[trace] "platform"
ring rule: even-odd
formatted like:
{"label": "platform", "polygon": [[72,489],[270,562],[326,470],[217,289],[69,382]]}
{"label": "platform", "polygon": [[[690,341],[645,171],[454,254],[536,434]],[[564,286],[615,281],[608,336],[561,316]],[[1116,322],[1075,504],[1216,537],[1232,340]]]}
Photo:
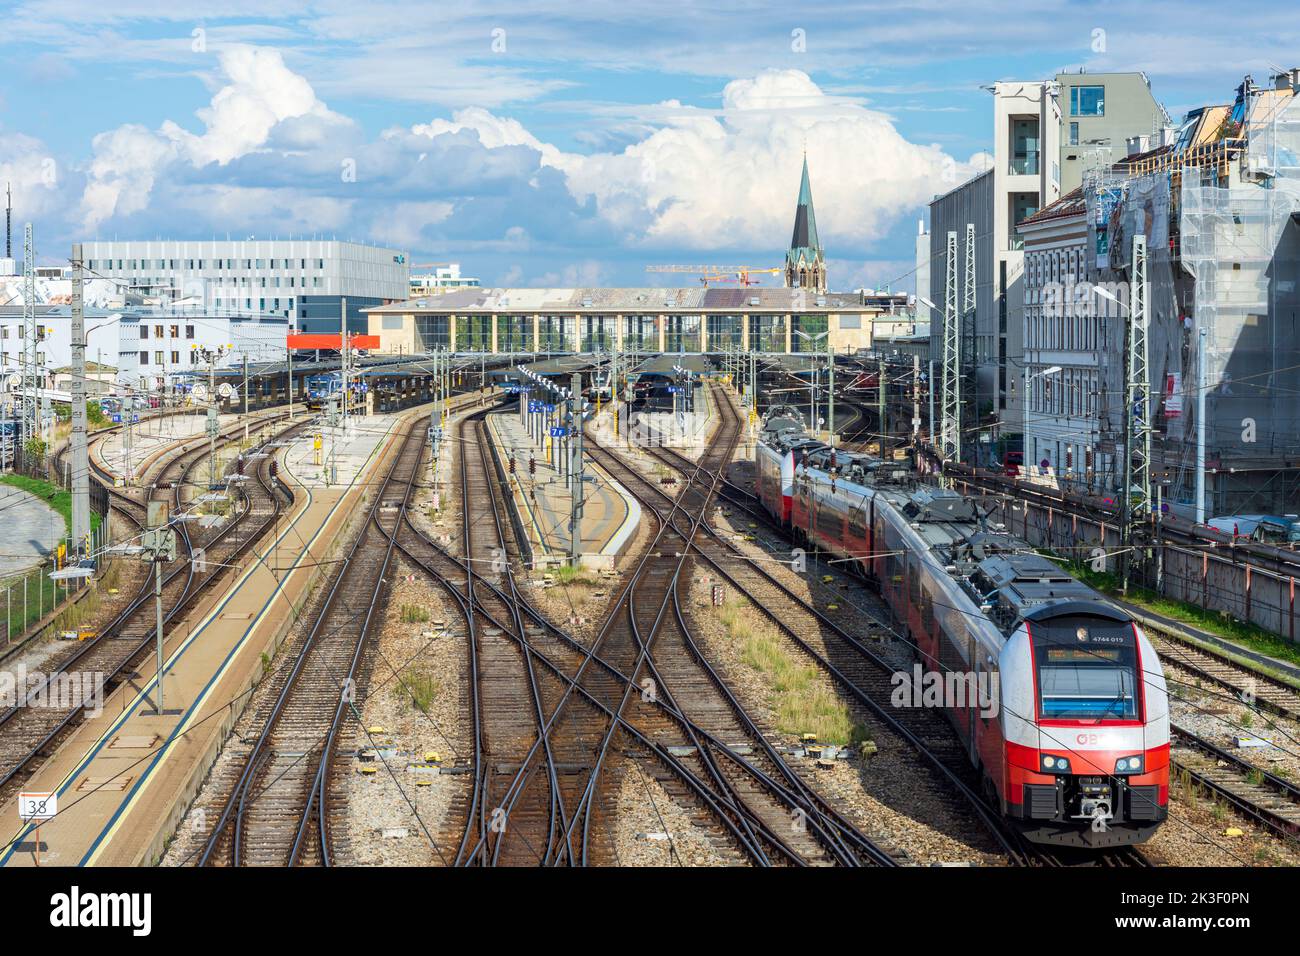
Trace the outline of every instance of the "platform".
{"label": "platform", "polygon": [[[248,697],[248,689],[263,674],[263,653],[271,657],[345,533],[348,523],[363,512],[360,506],[373,466],[396,443],[391,421],[381,430],[360,421],[354,442],[339,456],[349,462],[347,474],[361,479],[326,489],[297,479],[294,466],[286,464],[279,473],[297,495],[292,512],[281,517],[273,536],[260,544],[238,569],[231,569],[232,582],[205,595],[182,621],[173,623],[165,643],[165,707],[181,713],[159,717],[147,713],[156,681],[152,656],[141,665],[139,677],[119,686],[96,716],[90,716],[24,786],[24,790],[58,792],[58,816],[40,827],[43,865],[151,865],[160,858],[168,839],[199,788]],[[25,866],[34,864],[32,830],[18,821],[15,799],[0,807],[0,866]],[[302,449],[310,455],[309,440],[280,450],[291,458]]]}
{"label": "platform", "polygon": [[697,380],[700,384],[694,388],[695,408],[691,411],[660,411],[634,410],[628,413],[623,405],[627,420],[619,423],[620,434],[629,435],[633,443],[669,447],[691,457],[697,457],[707,444],[716,412],[712,392],[706,380]]}
{"label": "platform", "polygon": [[[533,441],[515,412],[488,415],[489,427],[503,464],[514,454],[517,472],[511,481],[512,500],[532,546],[534,567],[539,568],[569,563],[571,546],[569,525],[572,500],[564,476],[557,472],[547,460],[544,446]],[[641,511],[639,503],[605,471],[588,459],[586,463],[586,473],[595,480],[586,483],[580,546],[582,565],[597,569],[613,569],[631,542],[640,521]],[[530,454],[536,459],[536,475],[530,477],[528,466]]]}
{"label": "platform", "polygon": [[301,433],[285,451],[284,465],[297,479],[309,488],[328,488],[352,483],[367,466],[382,443],[387,439],[402,416],[387,415],[350,416],[345,434],[341,426],[330,427],[318,421],[316,426]]}

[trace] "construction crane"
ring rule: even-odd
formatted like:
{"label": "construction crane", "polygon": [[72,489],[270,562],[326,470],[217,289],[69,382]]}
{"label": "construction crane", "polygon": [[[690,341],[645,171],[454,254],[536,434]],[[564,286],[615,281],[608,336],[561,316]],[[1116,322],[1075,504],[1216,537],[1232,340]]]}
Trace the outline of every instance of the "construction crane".
{"label": "construction crane", "polygon": [[691,273],[698,274],[702,283],[707,285],[711,282],[736,282],[742,286],[759,285],[758,281],[750,276],[766,274],[783,274],[785,269],[744,266],[696,265],[651,265],[646,267],[646,272],[659,273]]}

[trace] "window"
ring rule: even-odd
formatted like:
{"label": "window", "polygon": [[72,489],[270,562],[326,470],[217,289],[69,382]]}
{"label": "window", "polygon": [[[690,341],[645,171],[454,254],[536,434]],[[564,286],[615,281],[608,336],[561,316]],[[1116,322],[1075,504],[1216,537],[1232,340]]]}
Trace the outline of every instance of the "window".
{"label": "window", "polygon": [[174,324],[169,327],[169,333],[171,338],[179,338],[179,326]]}
{"label": "window", "polygon": [[140,351],[139,354],[139,364],[144,365],[148,365],[148,351]]}
{"label": "window", "polygon": [[148,326],[141,324],[139,328],[139,336],[142,340],[148,338]]}
{"label": "window", "polygon": [[193,339],[195,334],[194,329],[195,329],[194,325],[188,325],[188,323],[185,327],[185,339]]}
{"label": "window", "polygon": [[1076,121],[1069,124],[1069,145],[1079,145],[1079,125]]}
{"label": "window", "polygon": [[190,351],[190,365],[198,365],[198,351]]}
{"label": "window", "polygon": [[1011,175],[1039,175],[1039,152],[1038,119],[1017,119],[1012,121],[1012,150]]}
{"label": "window", "polygon": [[171,363],[174,365],[180,364],[179,351],[172,350],[171,355]]}
{"label": "window", "polygon": [[164,338],[164,327],[161,325],[157,325],[154,327],[155,331],[154,336],[156,339],[160,339]]}
{"label": "window", "polygon": [[1080,86],[1071,88],[1070,105],[1070,116],[1104,116],[1104,86]]}
{"label": "window", "polygon": [[155,351],[154,355],[155,357],[155,364],[160,366],[164,364],[164,353],[161,351]]}

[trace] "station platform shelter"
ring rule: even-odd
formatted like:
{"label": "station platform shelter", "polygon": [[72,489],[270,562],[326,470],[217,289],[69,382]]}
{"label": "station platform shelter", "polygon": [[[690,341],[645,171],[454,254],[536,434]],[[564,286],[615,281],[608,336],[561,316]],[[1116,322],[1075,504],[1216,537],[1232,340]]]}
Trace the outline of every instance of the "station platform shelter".
{"label": "station platform shelter", "polygon": [[614,350],[671,353],[700,353],[745,350],[776,353],[823,352],[829,348],[841,354],[871,347],[873,326],[882,320],[894,320],[907,309],[907,295],[882,293],[818,293],[802,289],[700,287],[696,288],[583,288],[579,289],[483,288],[464,289],[368,309],[369,334],[379,337],[381,354],[423,353],[443,349],[456,353],[591,353]]}

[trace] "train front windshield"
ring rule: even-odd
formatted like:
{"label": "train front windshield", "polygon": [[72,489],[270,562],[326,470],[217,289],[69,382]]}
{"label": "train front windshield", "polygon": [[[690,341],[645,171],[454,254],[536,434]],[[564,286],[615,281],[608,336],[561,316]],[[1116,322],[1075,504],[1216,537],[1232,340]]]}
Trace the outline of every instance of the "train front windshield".
{"label": "train front windshield", "polygon": [[1039,716],[1043,719],[1082,720],[1135,720],[1139,718],[1138,665],[1136,643],[1131,624],[1083,618],[1071,618],[1034,624],[1032,629],[1038,678]]}

